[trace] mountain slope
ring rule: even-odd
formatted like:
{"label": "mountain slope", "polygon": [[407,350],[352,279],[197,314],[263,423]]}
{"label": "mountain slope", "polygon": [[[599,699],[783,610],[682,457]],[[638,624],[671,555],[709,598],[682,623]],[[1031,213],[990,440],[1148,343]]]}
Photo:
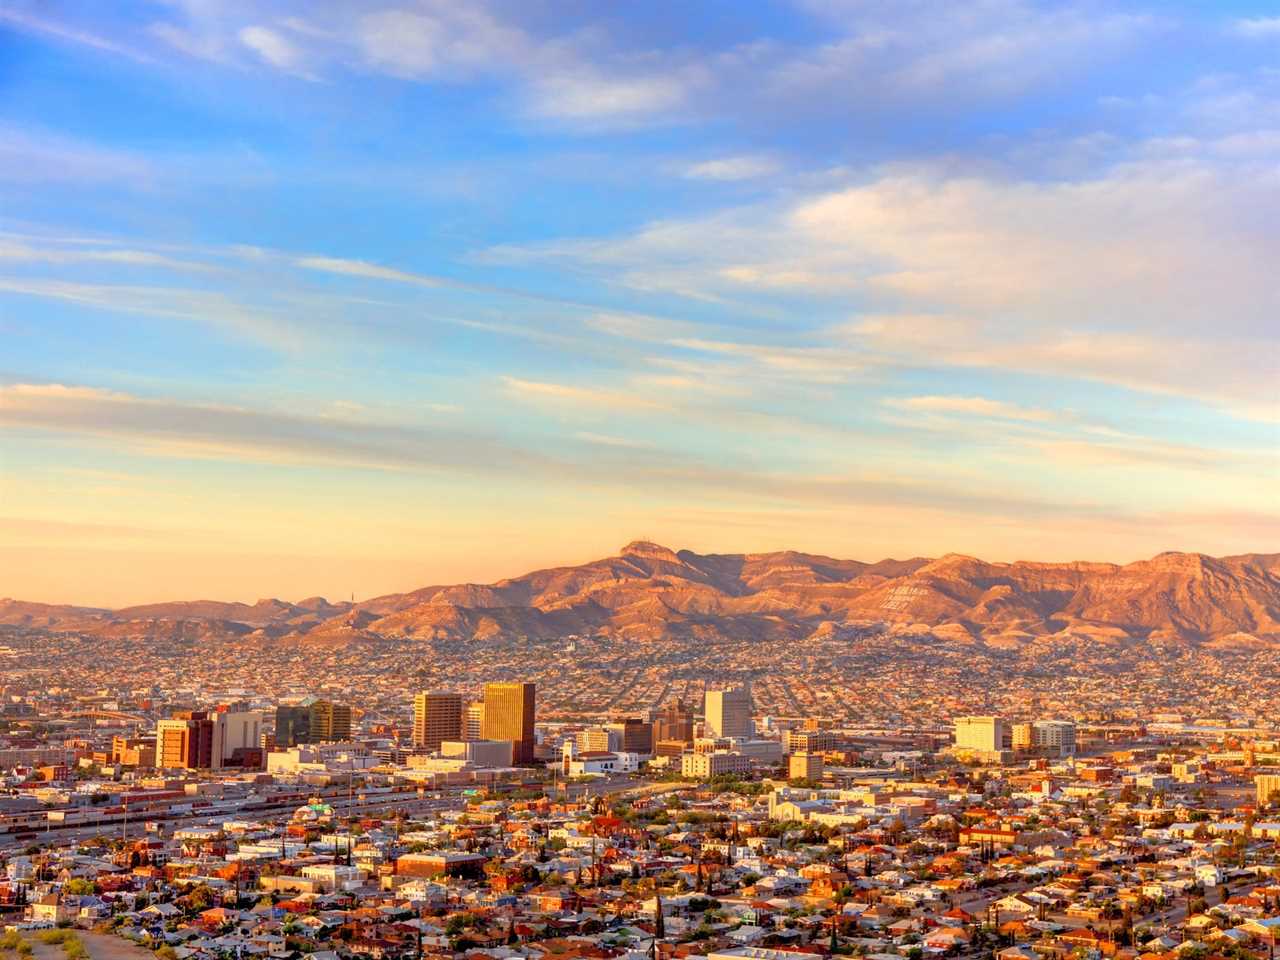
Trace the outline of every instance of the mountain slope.
{"label": "mountain slope", "polygon": [[1099,563],[992,563],[961,555],[867,563],[793,552],[701,555],[641,541],[626,545],[618,555],[575,566],[548,568],[494,583],[435,586],[352,604],[331,604],[318,596],[296,604],[266,599],[252,605],[206,601],[152,604],[113,611],[0,601],[0,625],[111,636],[192,637],[235,636],[287,637],[336,642],[355,637],[405,641],[426,640],[459,642],[604,634],[644,644],[676,640],[710,642],[731,638],[772,642],[861,635],[877,631],[925,635],[942,642],[980,642],[1011,648],[1069,637],[1108,643],[1141,640],[1187,644],[1280,642],[1280,554],[1215,558],[1174,552],[1126,565]]}

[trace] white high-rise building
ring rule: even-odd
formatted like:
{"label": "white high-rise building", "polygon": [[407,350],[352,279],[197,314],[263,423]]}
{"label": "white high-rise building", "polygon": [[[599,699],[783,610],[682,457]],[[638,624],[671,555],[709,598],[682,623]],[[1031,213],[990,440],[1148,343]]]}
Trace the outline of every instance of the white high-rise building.
{"label": "white high-rise building", "polygon": [[215,744],[220,743],[220,757],[224,762],[231,760],[237,749],[251,749],[260,747],[263,724],[263,715],[258,712],[224,712],[212,714],[217,725],[214,735]]}
{"label": "white high-rise building", "polygon": [[1062,720],[1040,720],[1033,723],[1033,740],[1035,748],[1044,751],[1052,756],[1069,756],[1074,754],[1076,749],[1076,728],[1074,722]]}
{"label": "white high-rise building", "polygon": [[725,689],[707,689],[704,702],[705,730],[707,737],[728,738],[726,737],[750,738],[754,732],[752,720],[753,706],[749,689],[744,687]]}

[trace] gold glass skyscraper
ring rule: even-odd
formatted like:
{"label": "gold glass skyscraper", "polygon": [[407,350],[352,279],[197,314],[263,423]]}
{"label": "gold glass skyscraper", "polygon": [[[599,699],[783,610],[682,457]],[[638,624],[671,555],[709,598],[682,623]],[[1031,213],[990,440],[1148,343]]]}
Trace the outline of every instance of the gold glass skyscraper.
{"label": "gold glass skyscraper", "polygon": [[509,740],[513,743],[513,763],[531,763],[534,758],[535,736],[535,684],[531,682],[496,682],[485,685],[483,729],[484,739]]}

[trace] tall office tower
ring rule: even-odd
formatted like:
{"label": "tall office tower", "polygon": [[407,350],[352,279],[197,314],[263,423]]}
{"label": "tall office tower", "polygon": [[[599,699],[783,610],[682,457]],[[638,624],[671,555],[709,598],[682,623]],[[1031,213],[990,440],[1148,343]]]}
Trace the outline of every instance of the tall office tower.
{"label": "tall office tower", "polygon": [[730,737],[749,738],[753,732],[752,715],[753,709],[751,695],[746,687],[724,689],[708,688],[705,694],[704,714],[707,737]]}
{"label": "tall office tower", "polygon": [[262,731],[262,714],[252,711],[236,710],[215,713],[213,717],[219,729],[216,739],[221,742],[221,759],[225,761],[233,758],[237,750],[241,751],[260,750]]}
{"label": "tall office tower", "polygon": [[529,763],[534,760],[535,742],[535,684],[531,682],[500,682],[486,684],[484,694],[483,739],[508,740],[513,743],[513,764]]}
{"label": "tall office tower", "polygon": [[1074,722],[1062,720],[1040,720],[1033,723],[1033,745],[1051,756],[1064,757],[1074,755],[1076,748],[1076,728]]}
{"label": "tall office tower", "polygon": [[640,718],[626,718],[605,724],[604,728],[612,735],[616,735],[618,745],[615,749],[625,752],[643,755],[653,754],[653,723]]}
{"label": "tall office tower", "polygon": [[156,735],[156,764],[157,768],[182,769],[214,769],[221,766],[222,748],[219,735],[221,728],[205,711],[179,711],[171,718],[158,721]]}
{"label": "tall office tower", "polygon": [[657,711],[653,723],[653,739],[655,743],[679,741],[689,743],[693,740],[694,718],[692,712],[688,710],[682,701],[669,702]]}
{"label": "tall office tower", "polygon": [[444,740],[455,741],[462,739],[463,729],[463,699],[461,694],[444,691],[426,691],[417,694],[414,699],[413,744],[433,752],[438,750]]}
{"label": "tall office tower", "polygon": [[483,730],[483,723],[485,712],[485,705],[483,700],[477,700],[467,704],[463,711],[462,736],[463,741],[475,741],[484,739]]}
{"label": "tall office tower", "polygon": [[281,704],[276,707],[274,743],[277,748],[284,749],[311,742],[311,708],[305,704]]}
{"label": "tall office tower", "polygon": [[351,739],[352,723],[352,711],[350,705],[338,704],[325,700],[316,700],[310,704],[310,736],[313,743],[328,741],[343,741]]}
{"label": "tall office tower", "polygon": [[979,716],[975,717],[960,717],[955,720],[955,744],[957,748],[991,753],[1006,749],[1011,741],[1011,731],[1008,724],[1003,718],[996,716]]}

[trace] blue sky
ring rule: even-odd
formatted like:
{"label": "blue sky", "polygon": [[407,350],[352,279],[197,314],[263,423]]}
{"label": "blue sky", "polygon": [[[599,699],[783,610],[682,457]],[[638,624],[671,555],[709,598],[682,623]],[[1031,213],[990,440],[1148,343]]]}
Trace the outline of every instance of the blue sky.
{"label": "blue sky", "polygon": [[959,551],[994,558],[1133,560],[1168,548],[1228,553],[1275,549],[1280,201],[1280,8],[1262,3],[937,3],[852,0],[740,3],[155,2],[0,2],[0,431],[0,558],[12,596],[111,604],[168,596],[367,595],[442,580],[487,579],[609,552],[638,535],[700,550],[800,549],[868,559]]}

